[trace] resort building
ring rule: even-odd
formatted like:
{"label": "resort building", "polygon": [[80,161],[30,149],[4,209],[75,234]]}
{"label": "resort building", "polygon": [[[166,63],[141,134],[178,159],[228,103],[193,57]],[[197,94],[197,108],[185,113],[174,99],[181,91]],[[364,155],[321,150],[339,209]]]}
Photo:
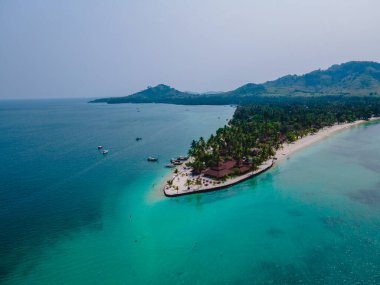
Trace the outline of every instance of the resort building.
{"label": "resort building", "polygon": [[228,160],[230,161],[220,162],[218,166],[207,168],[204,172],[204,176],[208,176],[207,177],[219,179],[232,174],[237,170],[239,171],[239,174],[243,174],[247,173],[250,169],[250,165],[248,163],[244,161],[240,161],[240,163],[236,163],[238,162],[234,160]]}

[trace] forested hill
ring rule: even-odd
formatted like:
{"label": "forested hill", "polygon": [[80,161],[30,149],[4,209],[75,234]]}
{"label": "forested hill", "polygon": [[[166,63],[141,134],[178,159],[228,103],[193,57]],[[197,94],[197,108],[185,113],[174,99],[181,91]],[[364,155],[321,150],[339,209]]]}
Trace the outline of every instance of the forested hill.
{"label": "forested hill", "polygon": [[287,75],[276,80],[267,82],[263,84],[256,84],[250,83],[231,91],[226,92],[197,94],[179,91],[171,87],[162,84],[155,87],[149,87],[144,90],[129,96],[99,99],[92,101],[94,103],[98,103],[102,102],[111,104],[124,103],[165,103],[194,105],[207,104],[213,105],[220,104],[246,104],[262,100],[270,96],[368,96],[380,96],[380,62],[350,62],[338,65],[334,65],[326,70],[318,70],[302,75]]}
{"label": "forested hill", "polygon": [[286,95],[302,95],[306,94],[325,95],[380,95],[380,63],[372,62],[350,62],[339,65],[334,65],[326,70],[317,70],[301,76],[293,75],[282,77],[274,81],[270,81],[263,84],[269,94]]}

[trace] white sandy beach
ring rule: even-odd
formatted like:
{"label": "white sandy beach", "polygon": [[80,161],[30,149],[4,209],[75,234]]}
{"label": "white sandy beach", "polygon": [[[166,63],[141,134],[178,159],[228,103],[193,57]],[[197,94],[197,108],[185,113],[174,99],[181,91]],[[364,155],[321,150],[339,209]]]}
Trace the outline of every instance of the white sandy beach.
{"label": "white sandy beach", "polygon": [[[294,142],[289,144],[287,143],[283,144],[282,148],[277,151],[275,156],[277,157],[277,161],[280,161],[288,157],[292,154],[304,148],[322,140],[336,133],[360,124],[364,123],[369,121],[359,120],[351,123],[337,124],[331,127],[325,128],[318,131],[317,133],[308,135]],[[376,117],[377,118],[371,118],[370,121],[379,120],[380,118]]]}
{"label": "white sandy beach", "polygon": [[[369,121],[359,120],[351,123],[339,124],[319,130],[317,133],[308,135],[292,143],[285,143],[276,153],[273,159],[268,160],[261,165],[260,165],[258,169],[237,177],[221,182],[205,177],[202,175],[192,175],[191,169],[184,166],[179,166],[177,174],[172,174],[171,178],[173,181],[172,187],[166,183],[164,187],[164,194],[167,196],[175,196],[191,194],[191,193],[206,192],[221,189],[233,185],[257,175],[269,169],[274,165],[287,158],[294,153],[300,150],[335,134],[341,131]],[[196,179],[201,179],[201,185],[195,185],[195,182],[191,185],[187,185],[187,180],[196,181]],[[379,117],[369,119],[372,121],[380,119]]]}

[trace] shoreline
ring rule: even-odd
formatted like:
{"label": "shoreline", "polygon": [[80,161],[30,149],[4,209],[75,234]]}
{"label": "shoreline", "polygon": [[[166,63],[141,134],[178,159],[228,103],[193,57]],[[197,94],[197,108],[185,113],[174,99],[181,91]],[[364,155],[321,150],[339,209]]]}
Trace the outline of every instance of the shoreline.
{"label": "shoreline", "polygon": [[[308,135],[299,139],[292,143],[284,143],[281,148],[277,150],[273,158],[269,159],[259,166],[257,170],[246,173],[246,174],[235,177],[222,182],[207,178],[202,175],[191,175],[191,169],[184,166],[176,167],[178,174],[172,173],[166,177],[168,178],[172,177],[173,184],[179,188],[178,190],[168,186],[167,182],[163,182],[165,183],[163,190],[165,197],[174,197],[199,193],[209,192],[224,189],[242,182],[260,174],[268,170],[298,151],[307,147],[315,143],[323,140],[339,132],[364,123],[380,120],[380,117],[369,118],[369,121],[363,120],[358,120],[351,123],[337,124],[330,127],[324,128],[313,134]],[[200,178],[202,181],[202,185],[198,185],[184,186],[187,179],[195,180]]]}
{"label": "shoreline", "polygon": [[360,125],[364,123],[368,123],[374,121],[380,120],[380,117],[372,117],[368,121],[364,120],[358,120],[351,123],[337,124],[333,125],[333,126],[321,129],[314,134],[310,134],[306,136],[299,139],[292,143],[287,143],[283,144],[281,148],[276,152],[275,157],[277,157],[277,163],[283,160],[292,154],[315,143],[323,140],[341,131]]}

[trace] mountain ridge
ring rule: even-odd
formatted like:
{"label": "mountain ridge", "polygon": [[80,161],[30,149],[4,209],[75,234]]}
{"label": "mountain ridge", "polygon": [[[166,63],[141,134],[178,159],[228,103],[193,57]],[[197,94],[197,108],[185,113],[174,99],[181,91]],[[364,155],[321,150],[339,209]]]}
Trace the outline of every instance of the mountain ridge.
{"label": "mountain ridge", "polygon": [[380,63],[372,61],[351,61],[341,64],[335,64],[324,70],[319,69],[302,75],[286,75],[275,80],[266,82],[261,84],[249,83],[230,91],[214,93],[198,93],[183,92],[164,84],[160,84],[154,87],[150,87],[136,93],[123,97],[115,97],[98,99],[90,102],[93,103],[106,103],[110,104],[127,103],[164,103],[192,105],[211,104],[242,104],[250,102],[261,96],[370,96],[380,96]]}

